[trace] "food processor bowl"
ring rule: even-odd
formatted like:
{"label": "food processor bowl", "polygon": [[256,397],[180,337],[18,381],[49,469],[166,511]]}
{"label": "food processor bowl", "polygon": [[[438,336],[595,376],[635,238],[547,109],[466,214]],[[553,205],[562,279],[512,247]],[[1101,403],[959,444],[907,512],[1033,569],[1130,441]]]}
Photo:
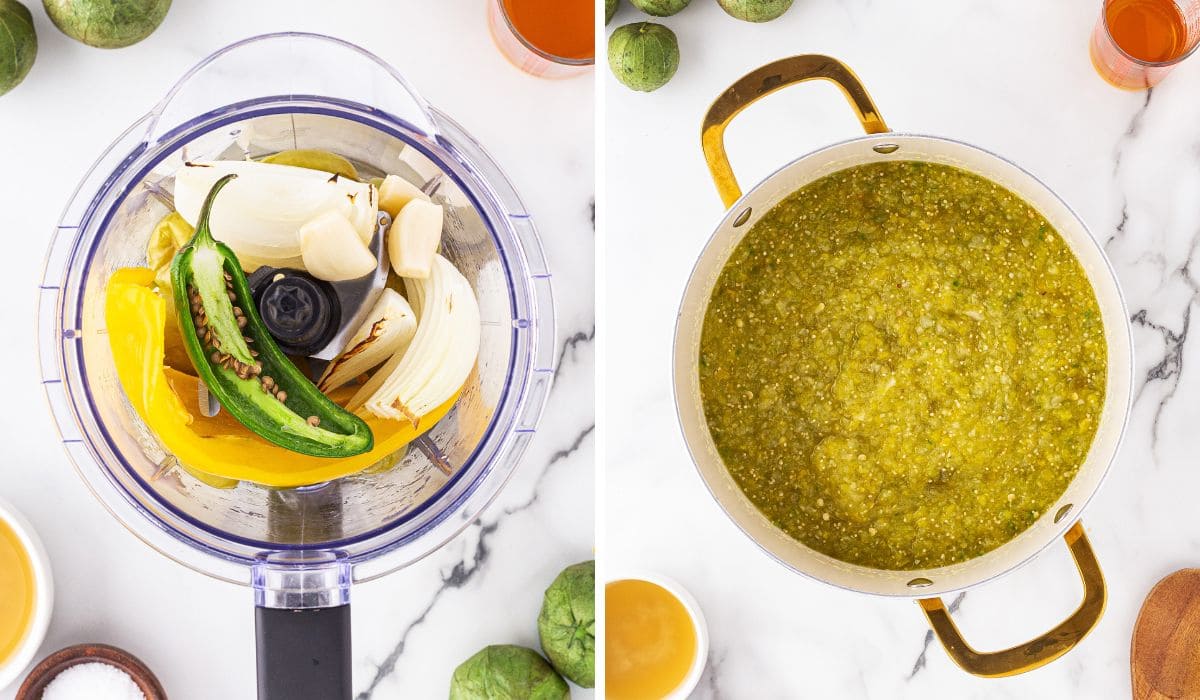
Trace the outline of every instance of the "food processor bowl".
{"label": "food processor bowl", "polygon": [[[348,585],[388,573],[428,555],[473,522],[509,478],[534,431],[553,377],[554,323],[550,278],[534,225],[513,188],[494,161],[459,125],[420,98],[399,73],[372,54],[338,39],[313,34],[283,33],[250,38],[220,50],[191,69],[158,105],[116,140],[92,167],[68,203],[50,248],[39,293],[39,344],[43,382],[63,443],[83,480],[114,516],[155,549],[205,574],[255,588],[259,614],[259,697],[349,697]],[[469,279],[479,301],[482,329],[478,362],[453,410],[405,451],[362,473],[303,488],[277,489],[246,482],[219,489],[183,470],[132,409],[121,388],[104,324],[105,285],[116,268],[146,265],[146,245],[155,224],[170,211],[174,174],[188,160],[256,158],[287,149],[324,149],[348,157],[365,177],[398,174],[417,184],[437,183],[435,199],[447,209],[441,252]],[[294,654],[332,657],[318,672],[293,667]]]}

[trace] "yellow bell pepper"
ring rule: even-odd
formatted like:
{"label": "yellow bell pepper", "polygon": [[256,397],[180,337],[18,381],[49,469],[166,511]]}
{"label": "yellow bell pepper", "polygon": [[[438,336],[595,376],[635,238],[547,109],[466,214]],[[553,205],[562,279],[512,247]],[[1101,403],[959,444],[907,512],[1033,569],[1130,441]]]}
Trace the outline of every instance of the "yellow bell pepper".
{"label": "yellow bell pepper", "polygon": [[187,368],[188,373],[194,373],[176,321],[176,316],[172,299],[170,270],[172,261],[178,250],[190,240],[194,232],[193,228],[178,212],[171,212],[160,221],[153,230],[147,245],[147,265],[154,273],[155,284],[165,302],[168,321],[165,326],[165,361],[168,366]]}
{"label": "yellow bell pepper", "polygon": [[155,272],[147,268],[127,268],[116,271],[108,282],[106,293],[106,322],[110,345],[120,382],[134,409],[169,452],[190,470],[215,478],[214,484],[227,480],[248,481],[279,488],[309,485],[357,473],[394,454],[428,430],[453,407],[458,395],[420,419],[416,427],[411,422],[382,419],[365,412],[360,413],[374,434],[374,450],[351,458],[333,459],[303,455],[278,447],[253,434],[224,411],[211,418],[201,415],[197,402],[198,378],[164,365],[164,339],[167,316],[165,300],[154,290]]}

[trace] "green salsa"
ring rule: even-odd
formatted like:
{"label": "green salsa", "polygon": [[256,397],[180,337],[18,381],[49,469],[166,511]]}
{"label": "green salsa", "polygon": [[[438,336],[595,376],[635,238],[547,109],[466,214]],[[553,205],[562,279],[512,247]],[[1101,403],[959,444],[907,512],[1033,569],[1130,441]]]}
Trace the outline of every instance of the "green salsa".
{"label": "green salsa", "polygon": [[787,197],[755,224],[733,252],[714,288],[704,321],[699,358],[700,385],[707,424],[723,462],[744,493],[767,518],[798,541],[840,560],[880,569],[905,570],[949,565],[983,555],[1024,531],[1054,503],[1075,476],[1091,445],[1105,399],[1106,345],[1097,299],[1081,266],[1058,232],[1026,201],[989,180],[950,166],[899,161],[851,167],[818,180]]}

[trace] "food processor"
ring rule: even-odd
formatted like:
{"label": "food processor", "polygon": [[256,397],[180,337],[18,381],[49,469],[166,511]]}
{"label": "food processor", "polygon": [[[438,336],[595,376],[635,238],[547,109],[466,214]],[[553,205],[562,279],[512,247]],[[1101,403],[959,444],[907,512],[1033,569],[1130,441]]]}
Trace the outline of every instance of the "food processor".
{"label": "food processor", "polygon": [[[253,588],[258,642],[258,697],[297,700],[351,697],[349,594],[351,585],[393,572],[433,552],[473,522],[509,479],[535,429],[553,378],[554,322],[550,277],[534,225],[513,188],[495,162],[457,123],[424,101],[395,69],[361,48],[335,38],[307,33],[278,33],[246,39],[216,52],[189,71],[150,112],[123,133],[94,164],[67,204],[50,247],[39,292],[39,346],[42,380],[64,445],[80,476],[111,513],[152,548],[202,573]],[[146,265],[146,245],[153,227],[170,209],[174,172],[190,160],[256,158],[288,149],[324,149],[354,161],[364,177],[398,174],[415,183],[440,182],[434,199],[447,209],[441,252],[469,279],[480,304],[482,331],[479,360],[453,410],[388,464],[333,481],[299,488],[274,489],[246,482],[213,485],[182,469],[130,407],[118,379],[104,321],[105,284],[116,268]]]}

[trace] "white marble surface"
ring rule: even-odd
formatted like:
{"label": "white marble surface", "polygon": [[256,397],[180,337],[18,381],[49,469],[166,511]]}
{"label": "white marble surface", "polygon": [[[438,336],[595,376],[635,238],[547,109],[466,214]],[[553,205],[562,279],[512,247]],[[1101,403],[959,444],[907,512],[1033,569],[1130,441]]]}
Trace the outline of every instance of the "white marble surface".
{"label": "white marble surface", "polygon": [[[664,22],[679,34],[683,63],[673,82],[652,95],[630,93],[606,75],[606,152],[607,308],[603,317],[607,496],[604,554],[608,568],[653,568],[689,587],[706,611],[711,637],[710,665],[695,698],[1122,698],[1130,695],[1128,660],[1132,627],[1141,601],[1155,581],[1174,570],[1200,564],[1200,528],[1195,517],[1200,475],[1196,462],[1200,347],[1187,344],[1190,317],[1200,299],[1200,279],[1191,263],[1200,235],[1200,62],[1196,57],[1150,93],[1125,93],[1109,87],[1093,73],[1086,48],[1100,2],[1045,3],[1000,1],[801,0],[775,23],[755,27],[727,18],[714,3],[700,1]],[[1109,606],[1097,630],[1069,655],[1044,669],[1010,679],[984,680],[965,675],[934,642],[915,604],[846,593],[789,573],[746,540],[710,498],[690,462],[675,421],[670,382],[674,314],[691,265],[723,212],[699,151],[699,123],[710,102],[739,76],[769,61],[797,53],[827,53],[848,63],[863,78],[891,128],[956,137],[1005,155],[1038,175],[1070,203],[1107,247],[1134,316],[1137,398],[1128,435],[1109,478],[1083,518],[1109,583]],[[743,114],[727,134],[732,163],[747,188],[790,159],[819,146],[857,134],[857,124],[832,86],[809,84],[783,91]],[[1077,604],[1080,588],[1064,545],[1055,545],[1029,566],[962,597],[955,618],[978,648],[999,648],[1031,638],[1064,618]],[[626,6],[609,28],[642,17]]]}
{"label": "white marble surface", "polygon": [[[535,620],[542,590],[561,567],[593,556],[593,427],[593,84],[590,76],[564,82],[540,81],[518,72],[495,50],[488,34],[484,0],[448,3],[376,2],[339,3],[285,0],[177,2],[156,34],[135,47],[117,51],[91,49],[66,38],[49,23],[37,2],[32,2],[41,53],[26,83],[0,99],[0,228],[4,233],[8,271],[0,277],[0,323],[5,329],[0,361],[9,374],[0,408],[0,440],[6,455],[0,470],[0,497],[13,502],[34,523],[50,552],[57,580],[57,606],[41,656],[65,645],[88,641],[114,643],[139,655],[157,672],[173,700],[254,697],[252,591],[207,579],[153,552],[112,520],[78,480],[57,440],[37,377],[33,308],[43,255],[61,209],[76,183],[104,147],[157,101],[182,73],[216,48],[254,34],[291,29],[328,33],[362,45],[396,66],[429,100],[464,125],[506,169],[540,227],[554,276],[562,360],[545,418],[512,482],[482,519],[440,552],[410,568],[353,590],[355,688],[359,698],[444,698],[453,666],[489,642],[537,644]],[[12,687],[0,690],[0,698],[13,698]]]}

